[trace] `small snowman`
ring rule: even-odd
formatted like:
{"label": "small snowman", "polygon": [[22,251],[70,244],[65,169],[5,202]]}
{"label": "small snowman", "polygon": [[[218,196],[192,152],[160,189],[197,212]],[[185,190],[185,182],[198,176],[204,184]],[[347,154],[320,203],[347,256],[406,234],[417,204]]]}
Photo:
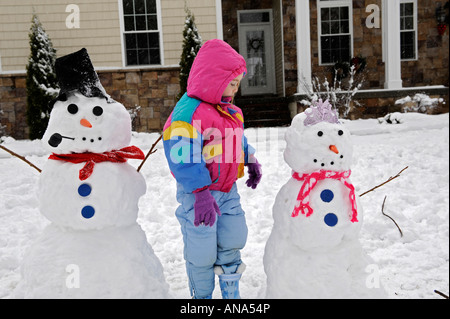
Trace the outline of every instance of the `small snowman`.
{"label": "small snowman", "polygon": [[79,51],[57,59],[55,68],[61,90],[54,104],[47,129],[42,140],[45,149],[52,153],[42,171],[39,181],[40,212],[51,222],[26,254],[22,266],[22,280],[18,285],[16,296],[27,298],[168,298],[168,286],[164,278],[162,265],[147,241],[145,234],[137,222],[139,198],[146,193],[146,184],[143,176],[127,163],[127,159],[144,159],[142,151],[134,146],[129,146],[131,139],[131,118],[123,105],[111,99],[102,87],[85,48]]}
{"label": "small snowman", "polygon": [[285,135],[287,145],[283,156],[286,162],[292,169],[292,176],[278,193],[273,208],[274,227],[265,248],[264,266],[267,277],[267,287],[266,294],[268,298],[382,298],[386,296],[383,288],[378,288],[378,278],[373,282],[366,271],[369,265],[376,265],[364,252],[358,238],[363,219],[363,211],[350,178],[351,173],[352,145],[349,132],[339,121],[336,113],[328,102],[320,100],[304,112],[295,116]]}

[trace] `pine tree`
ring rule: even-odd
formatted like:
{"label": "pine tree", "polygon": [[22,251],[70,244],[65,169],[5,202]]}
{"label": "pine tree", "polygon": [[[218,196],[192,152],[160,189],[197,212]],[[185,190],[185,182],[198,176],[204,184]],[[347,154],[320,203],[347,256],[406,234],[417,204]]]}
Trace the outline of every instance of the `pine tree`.
{"label": "pine tree", "polygon": [[29,135],[30,139],[37,139],[42,138],[48,123],[50,112],[52,107],[51,102],[56,96],[58,92],[58,87],[54,67],[56,59],[56,51],[53,47],[52,43],[35,13],[32,19],[32,23],[29,34],[30,54],[27,68],[26,88],[27,86],[27,119],[30,130]]}
{"label": "pine tree", "polygon": [[181,57],[180,66],[181,68],[179,78],[180,88],[180,92],[176,99],[180,99],[187,90],[187,83],[191,67],[196,56],[201,47],[202,43],[202,39],[198,32],[195,22],[195,17],[187,7],[185,10],[187,15],[186,18],[183,33],[183,49]]}

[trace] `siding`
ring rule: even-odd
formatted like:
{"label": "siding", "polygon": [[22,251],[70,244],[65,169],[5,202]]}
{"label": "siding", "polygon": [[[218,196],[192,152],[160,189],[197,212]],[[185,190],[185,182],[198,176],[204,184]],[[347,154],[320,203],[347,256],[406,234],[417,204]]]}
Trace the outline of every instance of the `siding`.
{"label": "siding", "polygon": [[26,66],[29,53],[28,35],[30,28],[33,11],[37,14],[44,28],[52,41],[59,57],[75,51],[83,47],[87,48],[95,67],[122,67],[122,62],[118,5],[118,0],[76,0],[80,10],[80,29],[67,29],[65,22],[70,12],[65,12],[66,8],[70,1],[39,0],[39,2],[30,0],[11,1],[7,0],[0,0],[0,53],[3,72],[14,71],[24,71]]}
{"label": "siding", "polygon": [[[179,65],[180,57],[182,50],[182,46],[183,38],[182,34],[184,27],[186,14],[184,8],[185,4],[185,0],[161,0],[161,13],[163,17],[162,22],[164,44],[165,64],[168,65]],[[218,37],[217,36],[215,0],[186,0],[187,5],[195,17],[195,21],[200,35],[204,41]]]}
{"label": "siding", "polygon": [[[121,5],[121,0],[79,0],[75,1],[51,0],[20,0],[16,1],[6,0],[0,0],[0,70],[4,73],[11,71],[25,71],[29,53],[28,37],[33,11],[37,14],[44,28],[52,41],[54,47],[57,51],[57,56],[62,56],[86,46],[95,68],[122,68],[122,57],[121,38],[119,5]],[[182,49],[182,35],[186,14],[184,10],[185,0],[160,0],[161,7],[163,39],[163,53],[165,65],[178,65]],[[195,16],[198,29],[204,41],[217,37],[215,0],[186,0],[187,5]],[[67,5],[73,3],[78,5],[80,10],[80,29],[67,29],[65,22],[70,12],[65,12]]]}

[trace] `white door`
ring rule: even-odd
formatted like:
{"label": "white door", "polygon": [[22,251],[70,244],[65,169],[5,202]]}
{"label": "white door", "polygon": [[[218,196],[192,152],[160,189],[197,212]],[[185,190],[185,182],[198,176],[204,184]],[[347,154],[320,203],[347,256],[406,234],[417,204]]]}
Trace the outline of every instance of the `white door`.
{"label": "white door", "polygon": [[241,84],[241,91],[242,95],[276,94],[275,75],[274,48],[273,33],[272,10],[246,10],[244,11],[238,11],[239,35],[239,49],[246,61],[247,65],[247,73]]}

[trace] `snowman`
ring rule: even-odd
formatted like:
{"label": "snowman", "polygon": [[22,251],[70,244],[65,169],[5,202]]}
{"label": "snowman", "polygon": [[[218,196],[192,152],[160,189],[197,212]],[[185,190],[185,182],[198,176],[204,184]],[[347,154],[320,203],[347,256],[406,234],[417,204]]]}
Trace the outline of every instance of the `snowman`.
{"label": "snowman", "polygon": [[146,184],[143,176],[127,163],[127,159],[144,159],[141,149],[129,145],[131,138],[131,119],[124,106],[109,97],[102,87],[85,48],[79,51],[57,59],[55,67],[61,90],[54,104],[47,129],[42,139],[44,148],[52,153],[44,167],[39,182],[40,212],[51,222],[26,254],[21,268],[22,280],[18,285],[16,296],[27,298],[168,298],[168,286],[164,278],[162,265],[147,241],[145,234],[137,222],[139,198],[146,193]]}
{"label": "snowman", "polygon": [[268,298],[384,298],[385,293],[372,269],[377,270],[376,265],[364,252],[358,238],[363,219],[363,210],[350,180],[352,153],[352,145],[349,132],[338,120],[338,116],[327,101],[320,100],[304,112],[295,116],[285,135],[286,145],[284,159],[292,170],[292,176],[278,193],[273,208],[274,225],[265,249],[264,266],[267,277],[267,288],[266,293]]}

